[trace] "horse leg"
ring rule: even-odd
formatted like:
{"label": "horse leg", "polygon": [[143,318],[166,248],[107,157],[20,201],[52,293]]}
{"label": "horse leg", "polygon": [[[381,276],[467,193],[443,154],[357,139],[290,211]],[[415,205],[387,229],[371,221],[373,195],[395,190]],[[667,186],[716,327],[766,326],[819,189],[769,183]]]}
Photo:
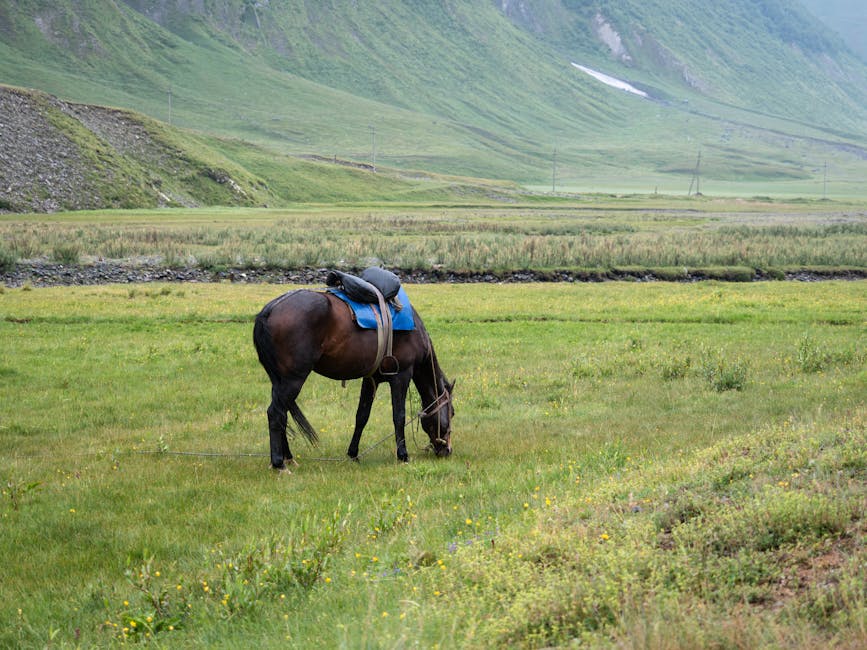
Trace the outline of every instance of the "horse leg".
{"label": "horse leg", "polygon": [[406,397],[409,385],[410,377],[409,373],[402,373],[390,380],[392,404],[393,420],[395,431],[396,450],[398,459],[403,462],[409,462],[409,457],[406,446],[405,437]]}
{"label": "horse leg", "polygon": [[369,419],[373,402],[378,385],[372,377],[364,377],[362,381],[359,400],[356,415],[355,429],[348,449],[347,454],[352,460],[358,460],[358,453],[361,435],[363,430]]}
{"label": "horse leg", "polygon": [[286,469],[285,461],[293,461],[293,457],[289,448],[287,436],[287,411],[300,392],[303,381],[284,380],[272,383],[272,400],[267,410],[269,426],[271,463],[273,469]]}

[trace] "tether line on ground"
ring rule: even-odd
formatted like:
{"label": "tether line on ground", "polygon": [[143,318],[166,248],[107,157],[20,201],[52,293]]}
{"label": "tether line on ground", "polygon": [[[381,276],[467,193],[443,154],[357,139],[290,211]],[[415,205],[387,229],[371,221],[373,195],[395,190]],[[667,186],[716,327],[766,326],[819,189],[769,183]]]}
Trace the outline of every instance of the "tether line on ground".
{"label": "tether line on ground", "polygon": [[[245,452],[180,451],[153,449],[137,449],[121,450],[117,449],[110,451],[98,451],[64,454],[65,457],[94,457],[98,456],[115,457],[122,455],[143,455],[166,456],[199,457],[226,458],[240,458],[244,457],[263,458],[271,458],[267,453]],[[13,455],[8,458],[12,460],[22,460],[57,457],[56,453],[44,454],[31,454]],[[306,457],[301,460],[320,462],[346,462],[353,459],[347,457]],[[362,458],[384,442],[393,436],[393,434],[387,434],[360,452],[357,458]]]}

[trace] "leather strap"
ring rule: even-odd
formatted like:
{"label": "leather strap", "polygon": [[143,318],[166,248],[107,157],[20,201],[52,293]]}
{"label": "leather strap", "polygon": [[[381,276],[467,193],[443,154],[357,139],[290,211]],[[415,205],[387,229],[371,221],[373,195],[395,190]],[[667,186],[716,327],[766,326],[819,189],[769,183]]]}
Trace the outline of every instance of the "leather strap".
{"label": "leather strap", "polygon": [[[371,375],[381,368],[384,359],[388,358],[393,359],[392,349],[393,347],[393,325],[391,312],[382,293],[375,287],[371,286],[376,294],[379,309],[377,310],[375,305],[372,309],[377,323],[377,352],[374,364],[372,369],[367,375]],[[396,374],[397,370],[397,362],[394,360],[395,367],[384,374]]]}

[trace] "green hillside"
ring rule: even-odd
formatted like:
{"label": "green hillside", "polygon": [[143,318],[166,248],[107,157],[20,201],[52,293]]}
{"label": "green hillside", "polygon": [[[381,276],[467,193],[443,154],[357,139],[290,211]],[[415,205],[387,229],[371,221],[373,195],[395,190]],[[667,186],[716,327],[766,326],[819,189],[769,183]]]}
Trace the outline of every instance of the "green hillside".
{"label": "green hillside", "polygon": [[803,4],[815,15],[843,37],[849,47],[860,56],[863,61],[867,62],[867,8],[862,0],[803,0]]}
{"label": "green hillside", "polygon": [[[701,149],[704,191],[815,194],[827,192],[826,169],[831,169],[831,194],[856,194],[867,171],[867,71],[840,39],[807,12],[776,0],[726,0],[699,8],[690,2],[620,0],[605,5],[575,0],[500,3],[472,0],[445,3],[267,2],[216,0],[205,5],[169,0],[54,0],[0,1],[0,82],[38,88],[72,100],[132,108],[177,126],[254,142],[278,154],[309,155],[377,163],[388,167],[511,180],[541,189],[686,191]],[[648,100],[613,89],[571,66],[575,62],[626,80],[649,94]]]}
{"label": "green hillside", "polygon": [[108,208],[223,206],[282,206],[298,202],[465,200],[482,195],[488,198],[515,194],[515,188],[507,184],[419,174],[410,179],[389,169],[374,174],[369,167],[337,158],[308,160],[277,154],[246,142],[190,133],[131,111],[62,101],[43,92],[0,86],[0,109],[6,131],[0,150],[0,212],[40,212]]}

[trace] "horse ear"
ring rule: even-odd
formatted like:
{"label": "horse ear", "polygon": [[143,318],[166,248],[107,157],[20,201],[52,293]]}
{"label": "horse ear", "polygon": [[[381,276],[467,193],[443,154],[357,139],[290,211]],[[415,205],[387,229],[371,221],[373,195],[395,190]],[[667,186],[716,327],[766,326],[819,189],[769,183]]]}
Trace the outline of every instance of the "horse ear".
{"label": "horse ear", "polygon": [[450,394],[454,393],[453,392],[454,387],[456,383],[456,379],[451,382],[452,383],[446,382],[446,387],[449,393]]}

